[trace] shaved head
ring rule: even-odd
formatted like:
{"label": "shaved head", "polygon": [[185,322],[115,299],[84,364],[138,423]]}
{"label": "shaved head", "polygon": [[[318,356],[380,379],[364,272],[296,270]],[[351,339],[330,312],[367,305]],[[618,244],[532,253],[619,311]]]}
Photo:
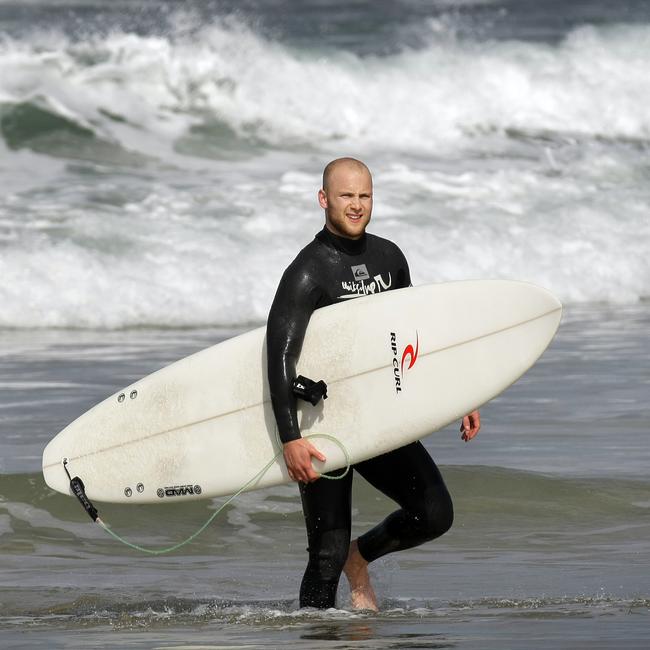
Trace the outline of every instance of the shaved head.
{"label": "shaved head", "polygon": [[344,170],[353,170],[359,172],[366,172],[371,179],[371,173],[367,166],[359,160],[349,157],[342,157],[329,162],[326,166],[323,172],[322,186],[323,190],[327,191],[335,172]]}
{"label": "shaved head", "polygon": [[352,239],[357,239],[363,236],[371,217],[372,209],[372,176],[367,166],[362,162],[353,158],[345,157],[331,161],[325,168],[323,174],[323,185],[318,194],[319,205],[325,210],[326,228],[336,235]]}

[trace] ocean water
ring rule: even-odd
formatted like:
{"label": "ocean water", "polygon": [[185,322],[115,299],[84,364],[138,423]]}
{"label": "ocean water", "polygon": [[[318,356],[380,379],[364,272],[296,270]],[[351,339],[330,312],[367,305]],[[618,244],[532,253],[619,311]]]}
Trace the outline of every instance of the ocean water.
{"label": "ocean water", "polygon": [[[650,631],[650,362],[650,165],[650,4],[641,0],[599,1],[379,0],[372,3],[292,0],[190,1],[0,0],[0,640],[7,648],[401,648],[645,648]],[[297,491],[291,486],[243,495],[199,538],[176,554],[149,559],[119,545],[90,522],[73,499],[50,492],[40,474],[40,456],[47,441],[70,421],[114,390],[172,361],[264,322],[281,272],[323,223],[316,196],[324,163],[343,154],[361,157],[375,173],[375,208],[370,231],[397,241],[407,255],[415,283],[498,276],[546,285],[566,303],[563,321],[554,343],[528,375],[482,410],[483,431],[467,445],[452,426],[424,441],[442,469],[456,503],[453,530],[434,543],[381,560],[372,567],[382,610],[374,615],[351,612],[344,584],[336,611],[300,612],[296,601],[306,545]],[[102,517],[129,540],[152,546],[170,545],[195,531],[219,502],[206,501],[184,506],[101,508]],[[391,504],[358,479],[355,489],[355,532],[361,532],[391,510]]]}
{"label": "ocean water", "polygon": [[[0,414],[3,434],[0,443],[0,636],[4,647],[45,648],[284,648],[290,643],[302,648],[557,648],[645,648],[650,624],[650,516],[648,372],[650,305],[569,307],[557,337],[540,361],[518,383],[482,409],[483,430],[472,443],[462,443],[455,425],[429,436],[424,443],[440,465],[456,505],[453,530],[433,543],[379,560],[371,567],[382,610],[377,615],[352,612],[343,580],[336,609],[322,612],[298,610],[297,591],[305,561],[306,540],[297,490],[291,485],[241,495],[203,534],[180,551],[152,559],[120,545],[90,521],[75,500],[47,489],[40,473],[40,455],[49,437],[101,398],[142,375],[231,334],[221,329],[145,329],[112,331],[6,330],[0,338]],[[198,529],[221,500],[166,506],[99,505],[102,518],[129,541],[157,548],[177,543]],[[354,534],[359,534],[391,511],[392,504],[357,477],[354,495]]]}

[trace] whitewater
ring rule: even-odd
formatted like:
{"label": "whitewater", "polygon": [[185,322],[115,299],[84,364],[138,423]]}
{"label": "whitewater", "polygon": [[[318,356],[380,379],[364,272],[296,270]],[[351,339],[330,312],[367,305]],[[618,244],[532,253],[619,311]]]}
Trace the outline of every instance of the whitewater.
{"label": "whitewater", "polygon": [[578,25],[555,41],[462,38],[457,15],[428,18],[414,30],[404,30],[387,53],[364,53],[321,45],[309,47],[270,36],[236,15],[214,16],[207,24],[177,12],[166,29],[150,34],[124,28],[90,30],[82,39],[59,28],[38,26],[19,35],[3,34],[0,45],[0,328],[241,327],[264,322],[282,270],[323,225],[316,197],[323,165],[335,156],[352,155],[367,161],[375,177],[375,210],[370,231],[398,242],[409,260],[414,283],[474,278],[509,278],[534,282],[552,290],[566,303],[634,304],[648,299],[650,278],[647,160],[650,134],[650,27],[646,24]]}

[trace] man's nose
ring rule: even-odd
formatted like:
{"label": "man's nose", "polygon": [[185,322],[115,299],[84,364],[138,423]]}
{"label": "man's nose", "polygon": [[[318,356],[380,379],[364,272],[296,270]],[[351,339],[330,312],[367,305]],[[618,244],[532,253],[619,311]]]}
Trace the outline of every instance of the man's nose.
{"label": "man's nose", "polygon": [[362,210],[361,209],[361,203],[359,197],[352,197],[351,204],[352,209],[356,211]]}

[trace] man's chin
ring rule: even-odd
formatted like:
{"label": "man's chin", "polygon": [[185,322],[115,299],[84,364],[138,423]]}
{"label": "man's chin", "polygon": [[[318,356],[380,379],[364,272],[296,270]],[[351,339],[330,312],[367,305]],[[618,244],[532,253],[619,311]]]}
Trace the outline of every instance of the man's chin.
{"label": "man's chin", "polygon": [[365,231],[368,224],[368,222],[358,224],[354,224],[348,229],[352,236],[358,237],[364,234]]}
{"label": "man's chin", "polygon": [[350,223],[346,222],[342,224],[333,224],[328,222],[326,225],[328,229],[336,235],[347,238],[354,239],[359,239],[364,233],[368,222],[362,223]]}

